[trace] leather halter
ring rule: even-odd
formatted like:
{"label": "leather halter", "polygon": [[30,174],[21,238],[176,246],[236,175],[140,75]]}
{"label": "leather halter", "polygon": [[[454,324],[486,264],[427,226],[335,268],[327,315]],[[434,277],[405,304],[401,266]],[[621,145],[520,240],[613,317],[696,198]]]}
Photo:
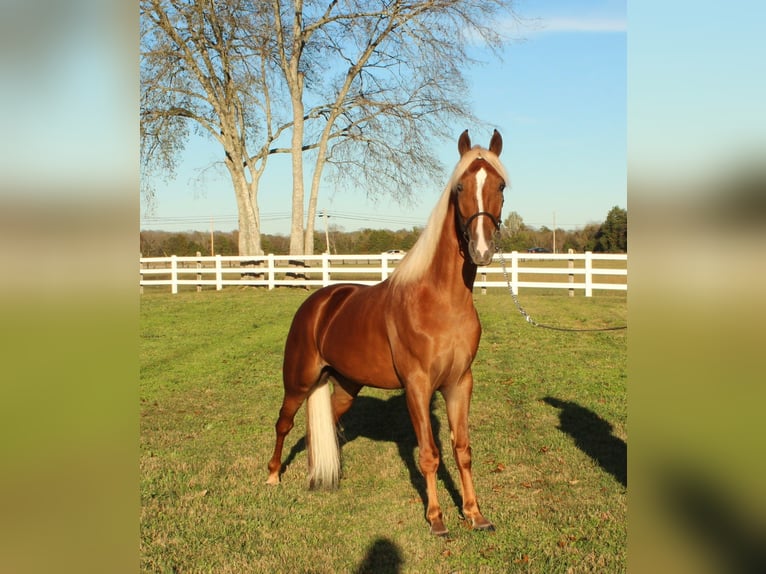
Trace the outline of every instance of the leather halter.
{"label": "leather halter", "polygon": [[[485,211],[479,211],[473,214],[463,221],[462,216],[459,211],[459,209],[456,209],[458,217],[458,222],[460,226],[462,235],[466,242],[466,244],[470,243],[469,231],[469,227],[472,221],[482,215],[490,218],[495,228],[495,234],[499,231],[502,223],[500,219],[489,212]],[[476,159],[486,161],[480,153]]]}
{"label": "leather halter", "polygon": [[501,223],[500,219],[489,212],[485,211],[480,211],[473,214],[464,221],[458,211],[458,220],[460,224],[462,234],[467,243],[470,241],[469,232],[469,227],[472,221],[480,216],[486,216],[490,218],[495,228],[495,233],[500,230]]}

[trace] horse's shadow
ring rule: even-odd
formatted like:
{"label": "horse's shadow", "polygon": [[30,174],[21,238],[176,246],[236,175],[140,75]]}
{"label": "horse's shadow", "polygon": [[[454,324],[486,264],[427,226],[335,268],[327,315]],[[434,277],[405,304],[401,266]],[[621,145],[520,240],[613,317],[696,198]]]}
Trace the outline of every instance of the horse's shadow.
{"label": "horse's shadow", "polygon": [[[417,441],[407,407],[405,393],[397,393],[386,399],[358,395],[349,411],[341,418],[339,431],[341,447],[361,437],[376,441],[394,442],[397,446],[399,455],[409,472],[410,482],[420,495],[425,513],[427,506],[427,495],[425,479],[420,471],[416,455]],[[434,402],[437,398],[433,397],[430,406],[431,423],[435,442],[440,454],[440,463],[436,477],[441,481],[456,507],[462,513],[462,500],[459,489],[445,466],[445,459],[452,456],[451,444],[444,450],[439,436],[441,423],[434,413]],[[305,435],[292,448],[283,464],[283,471],[293,462],[297,454],[306,449]]]}
{"label": "horse's shadow", "polygon": [[627,446],[624,441],[612,433],[612,425],[592,411],[573,402],[547,396],[542,399],[545,403],[562,410],[559,414],[559,429],[573,438],[576,446],[600,465],[602,469],[612,475],[619,482],[627,488]]}

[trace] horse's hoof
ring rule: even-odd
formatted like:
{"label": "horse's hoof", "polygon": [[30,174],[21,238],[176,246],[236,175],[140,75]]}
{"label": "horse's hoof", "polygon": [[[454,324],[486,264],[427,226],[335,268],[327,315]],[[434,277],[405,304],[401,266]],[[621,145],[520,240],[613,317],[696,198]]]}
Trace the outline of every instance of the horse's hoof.
{"label": "horse's hoof", "polygon": [[486,524],[482,524],[476,525],[473,526],[473,530],[476,531],[494,532],[496,530],[494,525],[491,523],[487,522]]}
{"label": "horse's hoof", "polygon": [[446,538],[450,535],[448,530],[440,520],[439,522],[432,524],[430,530],[431,534],[438,537]]}

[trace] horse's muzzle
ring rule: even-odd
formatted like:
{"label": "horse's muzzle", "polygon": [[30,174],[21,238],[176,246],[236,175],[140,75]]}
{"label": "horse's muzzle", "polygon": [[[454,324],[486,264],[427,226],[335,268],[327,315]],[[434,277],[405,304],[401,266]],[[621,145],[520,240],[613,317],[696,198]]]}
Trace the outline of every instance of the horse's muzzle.
{"label": "horse's muzzle", "polygon": [[[466,219],[461,225],[463,236],[468,248],[468,253],[473,263],[479,266],[485,266],[490,264],[496,249],[495,244],[495,239],[501,223],[499,218],[488,212],[484,211],[479,211]],[[491,234],[489,241],[481,240],[477,242],[476,238],[472,236],[469,230],[470,223],[480,216],[486,216],[491,220],[494,225],[494,233]],[[478,246],[481,244],[482,248]]]}
{"label": "horse's muzzle", "polygon": [[475,240],[469,240],[468,245],[468,249],[469,255],[474,264],[478,266],[485,266],[491,263],[495,250],[495,240],[490,240],[486,251],[479,251]]}

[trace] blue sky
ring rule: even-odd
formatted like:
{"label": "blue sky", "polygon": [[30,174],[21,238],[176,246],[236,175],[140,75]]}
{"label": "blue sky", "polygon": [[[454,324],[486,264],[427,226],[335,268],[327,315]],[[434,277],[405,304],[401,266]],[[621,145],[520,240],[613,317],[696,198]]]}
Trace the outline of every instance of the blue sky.
{"label": "blue sky", "polygon": [[[506,195],[504,214],[516,210],[528,225],[552,227],[555,216],[557,226],[568,229],[603,220],[612,206],[627,207],[626,176],[626,1],[553,1],[525,0],[515,5],[522,22],[505,25],[512,40],[505,49],[502,62],[492,61],[468,71],[474,113],[501,131],[504,141],[503,159],[511,177],[511,190]],[[226,231],[236,228],[236,203],[226,171],[214,165],[221,153],[211,141],[197,139],[190,141],[174,181],[156,181],[157,197],[150,220],[142,203],[141,229],[209,230],[212,222],[216,229]],[[422,190],[414,205],[403,206],[387,199],[369,200],[363,192],[331,188],[329,181],[320,192],[319,207],[331,213],[331,222],[349,231],[360,227],[401,228],[424,224],[442,189]],[[259,193],[263,232],[289,234],[290,176],[288,158],[271,159]],[[448,170],[457,161],[456,140],[462,130],[469,127],[474,143],[487,145],[492,130],[456,124],[453,139],[442,143],[439,154]]]}
{"label": "blue sky", "polygon": [[[629,121],[629,167],[631,179],[678,181],[687,179],[706,180],[718,172],[737,167],[740,162],[757,160],[763,165],[766,146],[766,47],[763,25],[766,18],[766,4],[755,0],[726,3],[680,1],[663,3],[653,1],[631,2],[629,14],[630,39],[628,52],[630,81],[628,117]],[[650,187],[644,186],[642,190],[651,194]]]}

